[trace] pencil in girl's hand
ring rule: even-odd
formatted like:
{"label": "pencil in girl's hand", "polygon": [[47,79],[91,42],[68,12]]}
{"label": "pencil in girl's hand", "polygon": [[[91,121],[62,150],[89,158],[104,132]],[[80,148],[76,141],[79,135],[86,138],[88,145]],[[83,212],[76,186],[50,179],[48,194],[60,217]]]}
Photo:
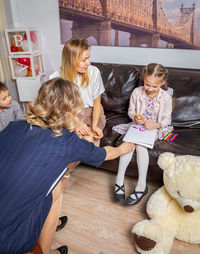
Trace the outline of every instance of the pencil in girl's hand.
{"label": "pencil in girl's hand", "polygon": [[136,112],[134,112],[135,115],[140,118],[145,122],[146,122],[146,121],[143,116],[139,114]]}

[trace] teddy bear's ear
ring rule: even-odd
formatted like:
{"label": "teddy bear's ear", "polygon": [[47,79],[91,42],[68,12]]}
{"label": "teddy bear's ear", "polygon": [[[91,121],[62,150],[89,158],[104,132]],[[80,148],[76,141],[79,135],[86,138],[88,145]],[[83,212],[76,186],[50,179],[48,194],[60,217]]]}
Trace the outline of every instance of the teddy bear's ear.
{"label": "teddy bear's ear", "polygon": [[169,152],[164,152],[166,153],[162,153],[159,157],[157,163],[160,168],[164,170],[167,168],[168,168],[168,166],[174,162],[175,156],[174,154]]}

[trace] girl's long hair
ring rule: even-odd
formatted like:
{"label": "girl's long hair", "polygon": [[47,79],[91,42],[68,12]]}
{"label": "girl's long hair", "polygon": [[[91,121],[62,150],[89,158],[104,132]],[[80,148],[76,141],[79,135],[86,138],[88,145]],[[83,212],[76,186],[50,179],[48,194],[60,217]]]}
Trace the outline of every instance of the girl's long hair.
{"label": "girl's long hair", "polygon": [[69,81],[61,78],[56,78],[51,80],[47,81],[40,87],[37,98],[32,102],[28,104],[26,109],[27,113],[25,117],[26,121],[32,125],[36,125],[40,127],[45,129],[50,128],[55,134],[55,136],[62,136],[62,129],[65,128],[71,132],[75,130],[76,124],[76,117],[77,113],[81,110],[82,106],[82,100],[79,91],[79,89],[76,85]]}
{"label": "girl's long hair", "polygon": [[[66,42],[63,48],[62,55],[61,75],[62,78],[68,80],[74,83],[76,79],[78,74],[77,69],[78,64],[82,55],[85,50],[89,50],[90,46],[87,40],[85,39],[70,39],[70,40]],[[79,74],[81,78],[81,86],[83,87],[87,87],[89,83],[89,74],[87,70],[85,73],[79,73]]]}

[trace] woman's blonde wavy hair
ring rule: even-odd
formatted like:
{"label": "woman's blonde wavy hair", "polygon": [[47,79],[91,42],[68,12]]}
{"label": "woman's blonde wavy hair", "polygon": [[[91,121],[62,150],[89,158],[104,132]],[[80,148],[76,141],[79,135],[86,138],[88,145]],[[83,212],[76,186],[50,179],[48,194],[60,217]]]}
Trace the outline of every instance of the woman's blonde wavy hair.
{"label": "woman's blonde wavy hair", "polygon": [[62,136],[62,129],[65,128],[69,130],[70,132],[74,131],[76,124],[76,115],[81,109],[83,105],[78,86],[67,80],[60,78],[57,78],[47,81],[40,87],[37,98],[32,102],[28,103],[26,110],[27,112],[25,118],[32,128],[32,125],[36,125],[42,128],[46,129],[50,128],[55,134],[55,136]]}
{"label": "woman's blonde wavy hair", "polygon": [[[82,55],[85,50],[89,50],[90,46],[87,40],[85,39],[73,39],[73,38],[68,41],[65,44],[63,48],[62,55],[61,75],[62,78],[68,80],[74,83],[76,79],[78,74],[77,69],[80,59]],[[78,73],[81,77],[81,86],[86,88],[89,84],[89,74],[87,70],[85,73]]]}

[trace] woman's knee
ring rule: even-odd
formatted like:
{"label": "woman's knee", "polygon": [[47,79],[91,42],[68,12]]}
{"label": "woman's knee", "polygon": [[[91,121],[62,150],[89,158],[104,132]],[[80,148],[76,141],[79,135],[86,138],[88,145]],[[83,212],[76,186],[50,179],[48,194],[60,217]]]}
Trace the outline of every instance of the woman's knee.
{"label": "woman's knee", "polygon": [[[69,171],[73,168],[77,166],[79,163],[80,165],[80,161],[76,161],[78,162],[73,162],[67,165],[66,168],[68,168]],[[67,170],[67,172],[68,172],[68,171]]]}

